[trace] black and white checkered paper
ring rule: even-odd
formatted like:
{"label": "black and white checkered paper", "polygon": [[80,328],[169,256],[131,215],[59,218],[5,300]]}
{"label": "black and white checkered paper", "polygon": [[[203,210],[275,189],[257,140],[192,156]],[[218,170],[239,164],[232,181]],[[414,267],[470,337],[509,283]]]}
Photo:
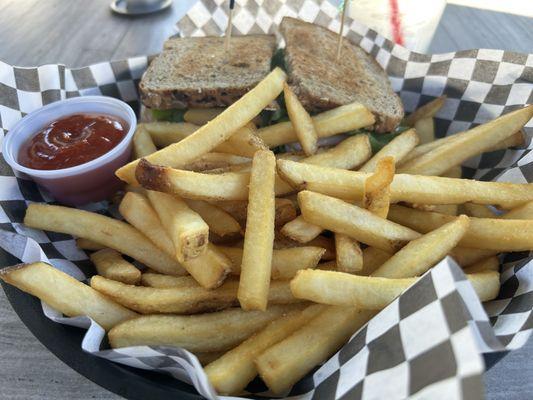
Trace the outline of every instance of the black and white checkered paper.
{"label": "black and white checkered paper", "polygon": [[[441,262],[355,334],[340,351],[308,377],[297,384],[287,396],[296,399],[400,399],[404,398],[463,399],[482,398],[483,353],[517,349],[526,342],[533,329],[533,257],[527,253],[513,253],[502,256],[500,293],[497,299],[482,305],[459,267],[449,257]],[[348,38],[368,51],[386,70],[394,88],[400,95],[408,112],[445,93],[449,98],[436,117],[437,133],[442,136],[461,131],[499,116],[533,101],[533,55],[483,49],[436,55],[421,55],[394,44],[349,18],[346,33]],[[35,68],[21,68],[0,63],[0,133],[5,135],[20,118],[45,104],[69,97],[99,94],[121,98],[138,110],[137,84],[148,63],[148,57],[139,57],[121,61],[107,62],[72,70],[61,65],[48,65]],[[28,202],[54,202],[31,181],[15,175],[0,155],[0,255],[4,259],[16,258],[24,262],[45,261],[83,281],[95,273],[85,253],[76,247],[73,238],[67,235],[35,230],[21,225]],[[112,361],[139,368],[163,372],[194,385],[200,394],[211,399],[217,398],[196,358],[185,350],[165,347],[138,347],[113,350],[102,347],[104,330],[86,317],[66,318],[43,303],[43,312],[56,322],[88,328],[81,347],[86,351]],[[250,0],[237,2],[234,19],[234,31],[238,34],[273,32],[284,15],[294,16],[338,30],[338,10],[326,0],[272,1]],[[524,149],[499,150],[468,161],[463,167],[468,176],[483,180],[518,182],[533,182],[533,144]],[[182,36],[220,34],[226,25],[227,0],[200,0],[177,25]],[[89,205],[84,209],[113,215],[106,202]],[[268,396],[263,387],[255,385],[248,388],[250,393]],[[533,133],[533,121],[524,129],[529,139]]]}

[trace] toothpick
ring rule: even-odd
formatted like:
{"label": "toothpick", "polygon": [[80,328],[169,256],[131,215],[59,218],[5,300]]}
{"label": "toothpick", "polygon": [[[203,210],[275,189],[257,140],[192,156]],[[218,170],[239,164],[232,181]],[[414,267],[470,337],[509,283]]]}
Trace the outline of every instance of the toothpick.
{"label": "toothpick", "polygon": [[225,33],[224,48],[227,53],[229,50],[230,42],[232,31],[232,24],[233,14],[234,10],[235,0],[230,0],[228,22]]}
{"label": "toothpick", "polygon": [[344,26],[345,20],[345,15],[347,7],[348,1],[350,0],[343,0],[343,7],[341,17],[341,24],[339,32],[338,44],[337,46],[336,61],[338,61],[340,57],[342,47],[343,35]]}

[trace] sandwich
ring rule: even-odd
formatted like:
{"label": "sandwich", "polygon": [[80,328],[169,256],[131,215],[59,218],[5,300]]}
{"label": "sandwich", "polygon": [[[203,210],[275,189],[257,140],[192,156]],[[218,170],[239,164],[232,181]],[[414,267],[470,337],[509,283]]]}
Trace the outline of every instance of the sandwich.
{"label": "sandwich", "polygon": [[250,35],[232,37],[229,52],[224,51],[224,37],[214,37],[174,38],[166,41],[163,50],[150,64],[139,85],[141,99],[144,105],[150,109],[166,111],[177,109],[228,107],[262,80],[270,71],[272,58],[276,45],[275,35]]}
{"label": "sandwich", "polygon": [[285,41],[284,59],[290,86],[308,112],[315,113],[323,111],[353,102],[359,102],[367,107],[376,117],[375,132],[392,132],[405,116],[400,98],[393,91],[385,71],[373,58],[360,47],[345,39],[343,42],[340,59],[336,61],[338,34],[321,26],[285,16],[280,24],[280,32]]}
{"label": "sandwich", "polygon": [[[284,49],[276,51],[276,39],[274,35],[232,36],[229,52],[224,50],[224,37],[173,38],[165,42],[163,50],[150,64],[141,81],[139,87],[143,104],[151,110],[154,119],[179,121],[187,108],[223,108],[232,104],[264,78],[275,64],[287,70],[289,84],[307,111],[314,114],[349,103],[359,102],[366,106],[376,117],[376,124],[372,129],[379,133],[394,131],[404,116],[402,104],[398,96],[393,91],[385,72],[377,62],[361,48],[348,40],[344,40],[340,60],[335,62],[338,34],[318,25],[285,16],[279,28],[286,44]],[[263,125],[287,119],[282,96],[262,116],[261,120]]]}

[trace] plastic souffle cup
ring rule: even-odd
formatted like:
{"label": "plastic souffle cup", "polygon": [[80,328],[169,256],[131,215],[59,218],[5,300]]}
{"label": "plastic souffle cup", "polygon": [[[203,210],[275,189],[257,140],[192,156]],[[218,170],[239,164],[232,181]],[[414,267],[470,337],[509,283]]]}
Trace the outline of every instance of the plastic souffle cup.
{"label": "plastic souffle cup", "polygon": [[[134,112],[128,104],[118,99],[102,96],[83,96],[55,102],[45,106],[29,114],[23,118],[8,132],[3,141],[2,152],[6,161],[15,172],[16,176],[23,178],[29,177],[44,188],[58,201],[67,205],[76,206],[107,199],[121,187],[121,182],[115,175],[115,171],[130,160],[132,149],[132,138],[136,128],[137,120]],[[113,148],[106,153],[88,162],[72,167],[55,170],[39,170],[26,167],[18,163],[19,152],[23,144],[29,140],[47,125],[61,118],[77,113],[84,114],[106,114],[120,118],[128,124],[128,131],[122,140]]]}

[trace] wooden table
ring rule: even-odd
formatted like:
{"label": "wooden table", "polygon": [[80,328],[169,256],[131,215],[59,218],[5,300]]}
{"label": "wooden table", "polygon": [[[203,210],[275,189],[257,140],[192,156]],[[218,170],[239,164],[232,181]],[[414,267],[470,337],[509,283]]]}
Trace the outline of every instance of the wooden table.
{"label": "wooden table", "polygon": [[[69,66],[82,66],[101,61],[158,52],[165,38],[174,33],[174,24],[195,0],[175,0],[172,9],[154,15],[141,18],[129,18],[112,14],[108,7],[109,0],[45,0],[0,0],[0,60],[20,66],[32,66],[49,63],[63,63]],[[0,289],[0,399],[118,399],[119,397],[97,386],[64,365],[39,343],[17,318]],[[494,48],[533,53],[533,19],[529,18],[448,5],[430,48],[431,53],[473,48]],[[509,355],[488,372],[485,377],[488,399],[530,399],[533,392],[533,339],[524,348]]]}

